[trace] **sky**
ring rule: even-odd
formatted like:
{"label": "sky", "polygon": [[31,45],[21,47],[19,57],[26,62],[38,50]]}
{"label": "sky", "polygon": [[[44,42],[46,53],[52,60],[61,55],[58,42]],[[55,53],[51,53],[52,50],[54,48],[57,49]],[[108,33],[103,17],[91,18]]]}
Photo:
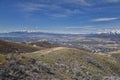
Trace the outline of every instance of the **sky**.
{"label": "sky", "polygon": [[4,32],[21,31],[39,31],[44,32],[63,33],[79,34],[92,33],[104,32],[115,31],[120,31],[120,0],[0,0],[0,32]]}

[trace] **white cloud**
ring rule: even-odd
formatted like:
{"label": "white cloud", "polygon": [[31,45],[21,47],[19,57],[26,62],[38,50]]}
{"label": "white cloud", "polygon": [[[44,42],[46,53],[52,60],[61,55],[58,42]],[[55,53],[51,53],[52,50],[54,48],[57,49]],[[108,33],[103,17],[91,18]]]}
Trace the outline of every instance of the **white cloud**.
{"label": "white cloud", "polygon": [[[31,2],[29,1],[24,3],[20,3],[19,6],[20,7],[27,11],[31,11],[29,12],[34,11],[44,9],[44,8],[52,10],[65,9],[71,9],[69,8],[68,8],[62,5],[64,4],[70,6],[74,6],[72,5],[76,6],[74,5],[84,6],[88,6],[92,5],[85,0],[59,0],[61,1],[55,0],[46,0],[48,1],[36,2],[37,1]],[[67,11],[73,13],[77,13],[80,11],[76,9],[75,10],[69,11]],[[46,3],[47,2],[49,3]]]}
{"label": "white cloud", "polygon": [[64,27],[67,29],[81,29],[81,27]]}
{"label": "white cloud", "polygon": [[68,17],[68,15],[63,14],[59,14],[55,13],[57,14],[52,14],[49,16],[56,17]]}
{"label": "white cloud", "polygon": [[91,21],[95,22],[104,21],[109,21],[118,20],[120,18],[111,17],[113,18],[102,18],[92,19]]}
{"label": "white cloud", "polygon": [[97,29],[93,26],[71,26],[69,27],[64,27],[67,29]]}
{"label": "white cloud", "polygon": [[111,3],[115,3],[120,2],[120,0],[104,0],[107,2]]}
{"label": "white cloud", "polygon": [[74,10],[61,8],[60,10],[61,12],[50,14],[52,15],[48,14],[49,15],[53,17],[67,17],[75,14],[79,14],[83,12],[79,11],[81,10],[75,9]]}
{"label": "white cloud", "polygon": [[62,7],[58,5],[52,4],[38,3],[26,2],[28,3],[25,3],[21,4],[23,3],[19,4],[19,7],[26,12],[31,12],[38,11],[43,10],[41,11],[45,10],[49,10],[49,11],[62,9]]}
{"label": "white cloud", "polygon": [[34,14],[31,12],[37,12],[35,11],[39,12],[38,11],[43,13],[41,14],[43,14],[54,17],[65,17],[75,14],[83,13],[78,9],[74,9],[66,8],[58,4],[54,4],[56,3],[52,4],[39,3],[27,2],[25,3],[23,3],[19,4],[19,8],[20,7],[22,11],[29,13],[30,13]]}
{"label": "white cloud", "polygon": [[47,7],[47,5],[43,4],[32,3],[28,2],[30,3],[24,3],[19,5],[21,9],[27,12],[32,12],[37,10],[41,10],[45,7]]}
{"label": "white cloud", "polygon": [[65,3],[76,4],[77,5],[84,6],[88,6],[92,5],[85,0],[63,0]]}
{"label": "white cloud", "polygon": [[69,9],[65,9],[65,13],[68,14],[78,14],[83,12],[78,9],[71,10]]}

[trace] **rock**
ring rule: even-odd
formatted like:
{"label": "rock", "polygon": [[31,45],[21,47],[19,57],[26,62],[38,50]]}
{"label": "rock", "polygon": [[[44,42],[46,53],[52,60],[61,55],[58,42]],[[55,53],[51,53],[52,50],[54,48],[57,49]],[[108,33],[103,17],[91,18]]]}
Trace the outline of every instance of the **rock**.
{"label": "rock", "polygon": [[103,80],[120,80],[120,77],[116,76],[107,76],[103,77]]}
{"label": "rock", "polygon": [[98,61],[91,57],[87,56],[83,56],[83,59],[87,61],[87,62],[92,64],[96,66],[97,67],[101,68],[102,66]]}

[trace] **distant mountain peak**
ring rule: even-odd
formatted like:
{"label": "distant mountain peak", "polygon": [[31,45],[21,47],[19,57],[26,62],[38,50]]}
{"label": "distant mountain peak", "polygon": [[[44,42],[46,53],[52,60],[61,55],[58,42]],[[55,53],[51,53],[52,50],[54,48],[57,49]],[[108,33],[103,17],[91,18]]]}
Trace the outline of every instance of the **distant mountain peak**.
{"label": "distant mountain peak", "polygon": [[120,34],[120,30],[113,30],[109,31],[97,32],[97,34]]}

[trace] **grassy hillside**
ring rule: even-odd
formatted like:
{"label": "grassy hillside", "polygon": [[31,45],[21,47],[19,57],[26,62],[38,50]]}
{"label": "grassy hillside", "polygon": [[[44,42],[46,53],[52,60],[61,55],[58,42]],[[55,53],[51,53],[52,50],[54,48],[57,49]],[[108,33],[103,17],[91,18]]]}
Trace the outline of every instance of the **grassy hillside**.
{"label": "grassy hillside", "polygon": [[[54,48],[48,48],[43,50],[37,51],[27,54],[21,54],[19,55],[15,54],[14,56],[9,54],[8,56],[1,54],[1,58],[0,75],[1,76],[0,79],[3,80],[8,80],[9,78],[12,80],[17,80],[15,79],[24,80],[52,80],[50,79],[55,80],[119,80],[120,78],[120,61],[117,59],[110,56],[102,55],[92,54],[84,50],[77,49],[75,48],[60,47],[56,47]],[[5,59],[6,58],[8,59]]]}
{"label": "grassy hillside", "polygon": [[[82,49],[71,48],[65,47],[56,47],[52,48],[48,48],[46,49],[33,52],[31,52],[28,54],[6,54],[8,55],[0,54],[0,76],[0,79],[3,80],[8,80],[9,78],[12,80],[17,80],[15,79],[24,80],[35,80],[33,79],[40,80],[51,80],[49,79],[56,80],[119,80],[120,78],[120,60],[112,56],[93,54],[89,53],[89,52]],[[7,46],[8,44],[12,44],[13,46],[13,43],[7,42]],[[14,46],[19,44],[15,43],[14,42]],[[24,48],[26,47],[22,45]],[[22,47],[18,47],[20,48]]]}
{"label": "grassy hillside", "polygon": [[0,54],[13,53],[22,53],[33,52],[37,50],[40,50],[34,47],[30,46],[24,44],[16,43],[5,41],[0,40]]}
{"label": "grassy hillside", "polygon": [[56,46],[46,41],[40,41],[38,42],[32,42],[27,44],[30,45],[42,48],[51,48]]}
{"label": "grassy hillside", "polygon": [[102,55],[92,54],[86,51],[73,48],[59,47],[55,47],[57,48],[52,48],[31,53],[26,55],[27,57],[36,59],[44,63],[59,76],[62,76],[62,79],[65,80],[74,80],[72,79],[79,80],[104,80],[106,78],[110,78],[114,80],[113,78],[118,77],[120,77],[120,61],[114,58],[108,56]]}

